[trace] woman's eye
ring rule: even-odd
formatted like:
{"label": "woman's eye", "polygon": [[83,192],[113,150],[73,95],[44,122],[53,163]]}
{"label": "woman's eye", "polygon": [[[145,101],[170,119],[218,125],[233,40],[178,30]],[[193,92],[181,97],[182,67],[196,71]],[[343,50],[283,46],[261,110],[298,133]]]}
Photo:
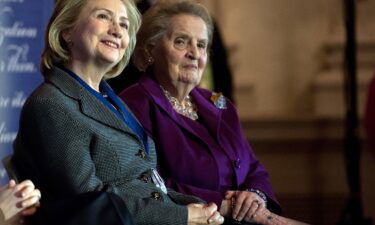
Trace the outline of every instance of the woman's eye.
{"label": "woman's eye", "polygon": [[99,14],[97,17],[100,19],[110,19],[108,18],[110,17],[105,14]]}
{"label": "woman's eye", "polygon": [[181,38],[177,38],[175,41],[175,45],[180,48],[182,48],[186,46],[186,40]]}
{"label": "woman's eye", "polygon": [[120,25],[121,27],[126,29],[127,31],[129,27],[130,26],[126,23],[120,23]]}
{"label": "woman's eye", "polygon": [[198,43],[197,47],[198,45],[198,48],[205,49],[206,48],[206,44],[204,43]]}
{"label": "woman's eye", "polygon": [[179,39],[176,39],[175,43],[178,44],[184,44],[185,42],[185,40],[181,38],[177,38]]}

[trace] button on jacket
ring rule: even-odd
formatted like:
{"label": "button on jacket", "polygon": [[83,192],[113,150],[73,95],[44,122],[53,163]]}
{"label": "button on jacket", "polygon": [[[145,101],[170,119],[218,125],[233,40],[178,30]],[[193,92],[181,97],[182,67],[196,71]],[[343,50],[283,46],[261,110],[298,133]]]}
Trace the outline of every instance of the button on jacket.
{"label": "button on jacket", "polygon": [[256,158],[254,153],[243,134],[235,107],[226,99],[226,107],[217,107],[211,99],[213,93],[205,89],[195,88],[191,91],[190,95],[197,106],[199,119],[194,121],[177,113],[165,96],[160,86],[151,74],[144,74],[138,83],[123,91],[120,96],[136,116],[148,134],[155,142],[158,159],[158,169],[161,175],[166,181],[168,187],[180,192],[197,196],[208,202],[212,201],[220,206],[226,190],[246,190],[251,188],[260,190],[266,194],[269,200],[270,206],[274,211],[279,211],[280,207],[275,197],[268,179],[268,174],[265,169]]}
{"label": "button on jacket", "polygon": [[[180,194],[171,190],[165,195],[151,182],[145,182],[138,178],[151,169],[156,167],[156,156],[154,142],[148,138],[149,154],[146,158],[145,148],[142,142],[135,133],[108,108],[73,78],[61,69],[55,67],[45,75],[45,80],[32,94],[25,103],[21,114],[19,132],[15,141],[13,162],[22,179],[31,179],[42,192],[42,205],[74,196],[80,193],[103,190],[115,193],[122,198],[134,218],[135,224],[187,224],[187,209],[185,204],[201,201],[197,198]],[[159,199],[154,198],[155,192],[159,193]]]}

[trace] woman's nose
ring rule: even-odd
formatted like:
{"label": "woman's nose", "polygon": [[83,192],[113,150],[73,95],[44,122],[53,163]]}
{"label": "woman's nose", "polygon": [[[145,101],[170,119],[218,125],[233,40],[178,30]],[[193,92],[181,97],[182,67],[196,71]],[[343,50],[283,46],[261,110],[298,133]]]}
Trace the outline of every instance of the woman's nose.
{"label": "woman's nose", "polygon": [[114,21],[111,26],[109,30],[109,33],[115,37],[121,39],[122,37],[121,29],[120,24]]}
{"label": "woman's nose", "polygon": [[199,57],[199,52],[197,46],[193,45],[191,45],[189,49],[188,54],[187,54],[190,59],[198,59]]}

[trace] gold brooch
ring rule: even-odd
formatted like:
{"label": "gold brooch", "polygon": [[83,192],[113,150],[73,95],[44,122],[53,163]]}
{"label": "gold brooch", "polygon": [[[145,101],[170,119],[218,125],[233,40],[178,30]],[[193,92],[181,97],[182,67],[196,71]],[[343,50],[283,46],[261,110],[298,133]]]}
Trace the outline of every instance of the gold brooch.
{"label": "gold brooch", "polygon": [[227,108],[226,105],[226,100],[222,93],[213,93],[210,99],[214,103],[217,108],[221,109],[225,109]]}

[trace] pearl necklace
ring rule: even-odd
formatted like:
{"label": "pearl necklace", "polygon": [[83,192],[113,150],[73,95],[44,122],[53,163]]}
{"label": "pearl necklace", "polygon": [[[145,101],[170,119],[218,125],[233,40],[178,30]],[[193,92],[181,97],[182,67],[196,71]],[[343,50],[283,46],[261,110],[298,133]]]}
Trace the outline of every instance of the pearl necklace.
{"label": "pearl necklace", "polygon": [[[189,95],[185,97],[183,101],[181,102],[176,98],[172,96],[171,95],[169,92],[162,87],[161,87],[167,99],[168,99],[172,106],[175,111],[180,114],[193,120],[197,120],[198,119],[197,108],[196,106]],[[182,104],[182,102],[185,102],[185,104]]]}

